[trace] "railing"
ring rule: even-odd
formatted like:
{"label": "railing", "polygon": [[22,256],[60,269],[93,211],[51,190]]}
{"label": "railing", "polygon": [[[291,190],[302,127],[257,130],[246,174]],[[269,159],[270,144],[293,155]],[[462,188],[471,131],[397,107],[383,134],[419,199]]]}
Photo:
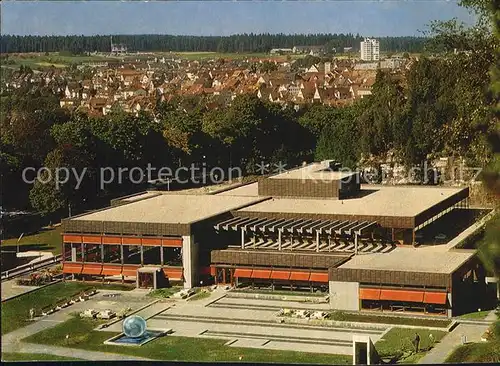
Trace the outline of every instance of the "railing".
{"label": "railing", "polygon": [[23,265],[17,267],[10,270],[5,271],[1,273],[1,279],[2,281],[11,279],[27,274],[45,267],[60,263],[62,260],[62,256],[60,253],[59,255],[38,261],[34,263],[30,263]]}

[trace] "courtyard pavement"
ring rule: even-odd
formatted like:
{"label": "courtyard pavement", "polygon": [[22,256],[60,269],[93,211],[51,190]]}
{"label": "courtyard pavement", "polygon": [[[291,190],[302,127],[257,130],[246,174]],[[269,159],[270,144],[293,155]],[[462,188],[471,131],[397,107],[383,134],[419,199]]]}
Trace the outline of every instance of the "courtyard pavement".
{"label": "courtyard pavement", "polygon": [[[222,289],[217,289],[207,298],[200,300],[180,300],[172,304],[162,312],[147,320],[148,327],[154,329],[172,329],[175,336],[226,339],[230,347],[243,347],[337,354],[352,354],[352,335],[357,334],[369,335],[374,343],[382,336],[384,330],[341,328],[279,323],[276,314],[281,307],[294,307],[304,309],[327,309],[327,304],[296,303],[281,301],[235,298],[224,297],[225,293]],[[119,331],[121,325],[117,323],[111,326],[107,330]]]}
{"label": "courtyard pavement", "polygon": [[12,279],[14,280],[2,281],[1,286],[1,299],[2,301],[7,299],[27,292],[37,288],[37,286],[20,286],[16,284],[17,279]]}
{"label": "courtyard pavement", "polygon": [[434,348],[429,351],[425,356],[420,359],[419,363],[424,364],[439,364],[444,363],[447,357],[451,354],[454,349],[462,344],[462,336],[465,336],[467,342],[481,342],[481,336],[485,333],[489,326],[490,325],[482,325],[464,324],[462,323],[457,326],[449,333],[442,338],[440,342],[436,344]]}
{"label": "courtyard pavement", "polygon": [[[114,311],[118,311],[129,306],[133,311],[142,307],[153,301],[153,299],[144,296],[144,292],[128,291],[129,292],[122,291],[102,290],[85,302],[79,302],[58,311],[50,315],[36,319],[35,321],[27,326],[3,335],[1,338],[2,352],[39,353],[45,353],[88,360],[145,360],[147,359],[132,356],[76,349],[47,345],[34,344],[22,342],[22,339],[39,332],[53,327],[71,318],[72,313],[79,312],[90,308],[98,310],[110,309]],[[116,297],[108,297],[109,294],[120,294]],[[159,311],[155,306],[152,310]],[[146,311],[147,308],[140,311]],[[120,326],[121,332],[121,321]]]}

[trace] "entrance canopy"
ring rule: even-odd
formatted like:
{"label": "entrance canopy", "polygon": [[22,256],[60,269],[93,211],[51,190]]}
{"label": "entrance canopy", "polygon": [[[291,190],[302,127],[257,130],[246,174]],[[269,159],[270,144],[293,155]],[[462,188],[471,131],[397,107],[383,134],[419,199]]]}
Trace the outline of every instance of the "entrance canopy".
{"label": "entrance canopy", "polygon": [[347,235],[351,236],[356,235],[362,235],[367,233],[377,226],[377,222],[373,221],[324,220],[304,219],[297,219],[250,217],[234,217],[218,223],[213,227],[218,231],[222,230],[227,231],[237,231],[241,230],[249,232],[302,234],[317,235]]}

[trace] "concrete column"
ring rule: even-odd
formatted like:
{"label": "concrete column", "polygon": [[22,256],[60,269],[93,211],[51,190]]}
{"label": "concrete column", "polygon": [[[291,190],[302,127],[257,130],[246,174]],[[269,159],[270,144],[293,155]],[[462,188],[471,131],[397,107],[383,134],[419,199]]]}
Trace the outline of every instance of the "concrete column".
{"label": "concrete column", "polygon": [[448,298],[448,302],[451,308],[447,309],[447,317],[450,318],[451,318],[453,314],[452,310],[453,306],[452,300],[452,296],[451,292],[448,292],[447,296]]}
{"label": "concrete column", "polygon": [[356,232],[354,237],[355,239],[355,254],[358,254],[358,236]]}
{"label": "concrete column", "polygon": [[101,251],[101,263],[104,263],[104,244],[102,244],[100,245],[101,249],[100,247]]}
{"label": "concrete column", "polygon": [[124,262],[124,246],[122,245],[120,245],[120,257],[121,263],[123,266]]}
{"label": "concrete column", "polygon": [[197,253],[194,241],[194,236],[182,236],[182,259],[184,275],[184,288],[190,288],[194,287],[197,283],[196,279],[197,277]]}
{"label": "concrete column", "polygon": [[316,252],[319,252],[320,240],[319,231],[316,231]]}
{"label": "concrete column", "polygon": [[81,252],[82,262],[86,261],[85,260],[85,256],[84,249],[85,249],[84,247],[84,243],[81,243]]}
{"label": "concrete column", "polygon": [[244,249],[245,249],[245,233],[243,228],[241,228],[241,248]]}
{"label": "concrete column", "polygon": [[278,229],[278,250],[281,251],[282,249],[282,235],[281,230]]}
{"label": "concrete column", "polygon": [[76,262],[77,260],[77,255],[76,248],[72,242],[71,244],[71,260],[72,262]]}
{"label": "concrete column", "polygon": [[142,244],[140,247],[140,254],[141,266],[145,265],[144,264],[144,252]]}
{"label": "concrete column", "polygon": [[164,262],[164,255],[163,246],[160,246],[160,263],[163,268]]}

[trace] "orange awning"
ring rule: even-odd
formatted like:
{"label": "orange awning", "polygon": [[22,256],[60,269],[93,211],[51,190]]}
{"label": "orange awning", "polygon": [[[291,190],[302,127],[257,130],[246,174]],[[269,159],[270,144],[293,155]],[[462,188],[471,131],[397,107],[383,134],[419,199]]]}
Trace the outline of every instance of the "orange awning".
{"label": "orange awning", "polygon": [[317,282],[328,283],[328,273],[311,272],[311,274],[309,280],[309,281],[313,282]]}
{"label": "orange awning", "polygon": [[83,236],[82,240],[83,240],[84,243],[95,244],[101,244],[101,236]]}
{"label": "orange awning", "polygon": [[132,276],[136,277],[137,275],[137,269],[140,267],[126,267],[124,266],[122,271],[122,275],[125,276]]}
{"label": "orange awning", "polygon": [[381,291],[380,300],[406,301],[411,302],[423,302],[424,295],[424,291],[401,290],[396,290],[382,289]]}
{"label": "orange awning", "polygon": [[162,241],[162,246],[167,247],[182,247],[182,239],[168,238],[163,238]]}
{"label": "orange awning", "polygon": [[179,280],[182,278],[183,270],[182,268],[163,268],[163,271],[166,276],[171,280]]}
{"label": "orange awning", "polygon": [[254,269],[252,273],[251,278],[265,279],[269,279],[271,275],[271,270],[255,269]]}
{"label": "orange awning", "polygon": [[360,288],[359,293],[359,298],[363,300],[380,300],[381,290],[379,289],[364,288]]}
{"label": "orange awning", "polygon": [[100,275],[102,271],[102,265],[84,265],[83,267],[82,274],[95,275]]}
{"label": "orange awning", "polygon": [[141,238],[139,237],[123,237],[122,240],[124,245],[141,245]]}
{"label": "orange awning", "polygon": [[161,246],[161,242],[162,242],[161,238],[142,238],[142,245],[147,246]]}
{"label": "orange awning", "polygon": [[120,265],[104,264],[103,267],[102,271],[102,275],[112,276],[116,275],[120,275],[122,271],[122,266]]}
{"label": "orange awning", "polygon": [[81,243],[82,241],[82,236],[78,235],[63,235],[63,241],[69,243]]}
{"label": "orange awning", "polygon": [[284,280],[288,280],[291,274],[290,271],[279,271],[273,270],[271,273],[271,279]]}
{"label": "orange awning", "polygon": [[252,273],[252,269],[236,269],[234,273],[233,277],[237,278],[242,277],[247,278],[251,278]]}
{"label": "orange awning", "polygon": [[104,244],[117,245],[121,244],[121,237],[111,236],[103,236],[102,239],[102,243]]}
{"label": "orange awning", "polygon": [[425,291],[423,303],[436,304],[446,304],[447,300],[447,293],[443,292],[426,292]]}
{"label": "orange awning", "polygon": [[63,273],[78,274],[80,274],[82,270],[83,265],[82,264],[74,263],[70,263],[67,262],[63,263]]}
{"label": "orange awning", "polygon": [[292,271],[289,279],[291,280],[300,281],[308,281],[311,273],[310,272],[298,271]]}

